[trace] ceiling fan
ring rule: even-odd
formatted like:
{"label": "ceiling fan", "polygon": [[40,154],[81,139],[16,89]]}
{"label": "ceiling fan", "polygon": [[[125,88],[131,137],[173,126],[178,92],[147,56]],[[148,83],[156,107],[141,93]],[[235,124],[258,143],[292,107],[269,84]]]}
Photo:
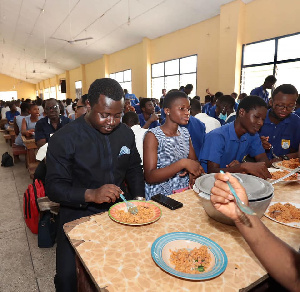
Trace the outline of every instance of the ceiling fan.
{"label": "ceiling fan", "polygon": [[93,39],[93,37],[90,37],[79,39],[70,40],[57,38],[53,37],[50,37],[51,39],[64,41],[70,44],[73,44],[77,42],[89,40]]}

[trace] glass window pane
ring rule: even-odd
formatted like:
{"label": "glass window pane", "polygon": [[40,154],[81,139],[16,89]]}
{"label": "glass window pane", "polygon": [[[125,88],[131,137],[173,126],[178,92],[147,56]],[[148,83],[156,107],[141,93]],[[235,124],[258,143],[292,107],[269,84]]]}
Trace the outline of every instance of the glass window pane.
{"label": "glass window pane", "polygon": [[154,64],[152,64],[152,77],[155,77],[164,76],[164,62],[160,63]]}
{"label": "glass window pane", "polygon": [[253,89],[260,86],[264,83],[265,78],[270,75],[273,75],[273,65],[266,65],[262,66],[244,68],[242,71],[242,76],[241,93],[246,93],[249,95],[252,89]]}
{"label": "glass window pane", "polygon": [[82,81],[76,81],[75,84],[75,89],[81,89],[82,87]]}
{"label": "glass window pane", "polygon": [[191,56],[189,57],[188,57],[180,59],[180,72],[181,74],[184,73],[196,72],[197,64],[197,56]]}
{"label": "glass window pane", "polygon": [[274,60],[275,48],[275,40],[268,40],[270,41],[266,41],[258,43],[247,45],[244,48],[244,65],[259,64],[269,62],[273,62]]}
{"label": "glass window pane", "polygon": [[278,48],[277,59],[278,61],[282,60],[291,59],[300,58],[300,34],[292,36],[283,38],[282,38],[278,40]]}
{"label": "glass window pane", "polygon": [[191,84],[193,85],[193,89],[189,96],[192,97],[194,97],[195,96],[197,91],[196,86],[196,73],[193,73],[189,74],[184,74],[180,75],[180,86],[186,86],[187,84]]}
{"label": "glass window pane", "polygon": [[172,89],[177,89],[178,91],[179,87],[179,75],[175,75],[173,76],[169,76],[165,77],[165,89],[166,87],[167,92]]}
{"label": "glass window pane", "polygon": [[111,73],[110,76],[111,79],[115,79],[115,73]]}
{"label": "glass window pane", "polygon": [[152,98],[156,98],[159,99],[162,95],[162,89],[164,89],[164,77],[161,77],[157,78],[153,78],[152,81]]}
{"label": "glass window pane", "polygon": [[127,81],[131,81],[131,70],[128,70],[124,71],[124,82]]}
{"label": "glass window pane", "polygon": [[165,75],[170,75],[179,74],[179,59],[174,59],[176,60],[173,60],[165,62]]}
{"label": "glass window pane", "polygon": [[285,63],[277,65],[276,77],[277,79],[276,85],[278,86],[282,84],[291,84],[295,86],[297,89],[299,93],[300,91],[300,78],[299,80],[300,72],[300,61],[297,62]]}
{"label": "glass window pane", "polygon": [[120,82],[120,84],[124,91],[124,89],[127,89],[129,93],[132,93],[132,83],[130,82]]}
{"label": "glass window pane", "polygon": [[123,78],[123,72],[117,72],[115,75],[115,80],[117,80],[119,82],[123,82],[124,81]]}
{"label": "glass window pane", "polygon": [[0,100],[6,101],[17,100],[17,91],[4,91],[0,92]]}

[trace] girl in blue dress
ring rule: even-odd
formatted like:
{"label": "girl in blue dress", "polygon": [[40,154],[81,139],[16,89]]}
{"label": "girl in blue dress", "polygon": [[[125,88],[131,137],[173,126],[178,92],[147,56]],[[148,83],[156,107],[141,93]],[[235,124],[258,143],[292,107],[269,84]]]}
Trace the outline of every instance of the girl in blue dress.
{"label": "girl in blue dress", "polygon": [[156,194],[160,193],[164,195],[170,195],[174,191],[186,188],[194,183],[194,180],[201,175],[204,171],[197,159],[193,148],[188,130],[180,125],[188,125],[190,114],[190,105],[188,97],[184,92],[176,91],[171,91],[165,96],[164,103],[164,111],[166,115],[166,120],[163,125],[149,130],[145,136],[143,146],[144,172],[146,184],[145,189],[146,199],[148,200]]}

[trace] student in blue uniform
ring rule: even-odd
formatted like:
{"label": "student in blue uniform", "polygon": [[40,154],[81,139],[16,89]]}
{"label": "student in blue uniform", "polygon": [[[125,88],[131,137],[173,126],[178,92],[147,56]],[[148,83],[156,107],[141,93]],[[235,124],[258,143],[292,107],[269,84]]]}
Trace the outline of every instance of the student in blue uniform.
{"label": "student in blue uniform", "polygon": [[[267,113],[267,105],[262,99],[256,96],[250,96],[243,99],[240,103],[238,108],[236,121],[225,125],[210,132],[206,135],[204,144],[200,154],[200,160],[203,167],[208,173],[218,173],[221,169],[228,172],[248,173],[265,179],[271,177],[271,176],[267,168],[271,165],[262,146],[258,133],[257,133],[262,126]],[[254,157],[256,162],[243,162],[243,158],[247,155]]]}
{"label": "student in blue uniform", "polygon": [[[268,158],[271,159],[276,158],[272,161],[278,161],[283,159],[287,159],[286,154],[297,152],[300,141],[300,118],[292,112],[296,106],[298,95],[297,89],[292,84],[283,84],[276,88],[273,93],[270,102],[271,107],[268,111],[267,116],[259,133],[263,146],[266,151]],[[273,157],[273,153],[277,156],[281,159]],[[273,146],[273,152],[272,151],[271,146]]]}
{"label": "student in blue uniform", "polygon": [[152,100],[149,98],[142,98],[140,102],[140,108],[142,112],[139,116],[140,125],[142,128],[149,129],[147,128],[151,129],[156,127],[160,125],[160,124],[158,120],[158,115],[155,114],[155,109]]}

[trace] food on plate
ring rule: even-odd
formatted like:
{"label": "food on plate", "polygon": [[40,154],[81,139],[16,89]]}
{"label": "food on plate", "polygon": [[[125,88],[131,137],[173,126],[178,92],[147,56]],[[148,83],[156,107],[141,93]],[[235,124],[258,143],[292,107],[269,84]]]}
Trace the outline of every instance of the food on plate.
{"label": "food on plate", "polygon": [[280,222],[286,223],[295,222],[300,222],[300,208],[296,208],[296,207],[289,203],[281,204],[282,203],[277,203],[271,206],[270,205],[267,215],[276,220]]}
{"label": "food on plate", "polygon": [[170,262],[175,266],[175,270],[179,271],[180,272],[194,274],[198,274],[205,271],[209,266],[211,261],[211,255],[208,250],[208,247],[203,245],[199,248],[194,248],[194,249],[189,251],[189,250],[185,248],[174,251],[170,250],[171,253],[170,258]]}
{"label": "food on plate", "polygon": [[122,222],[126,223],[135,224],[139,224],[146,223],[151,221],[154,215],[153,208],[146,206],[137,206],[138,212],[135,216],[126,210],[116,210],[116,216],[115,214],[116,219]]}
{"label": "food on plate", "polygon": [[293,158],[289,160],[283,160],[283,161],[278,163],[278,165],[284,167],[292,169],[294,169],[300,166],[299,158]]}
{"label": "food on plate", "polygon": [[[289,173],[289,171],[287,170],[283,170],[281,171],[276,171],[271,173],[271,179],[276,180],[283,177]],[[297,174],[294,174],[289,177],[283,180],[286,181],[297,180]]]}

